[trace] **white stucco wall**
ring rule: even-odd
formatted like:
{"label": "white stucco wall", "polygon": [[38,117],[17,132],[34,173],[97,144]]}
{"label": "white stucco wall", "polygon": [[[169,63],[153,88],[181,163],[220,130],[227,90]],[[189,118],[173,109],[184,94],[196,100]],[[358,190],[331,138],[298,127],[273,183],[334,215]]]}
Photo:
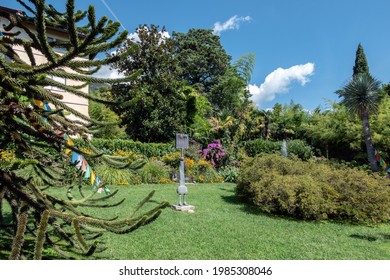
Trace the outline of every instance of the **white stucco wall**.
{"label": "white stucco wall", "polygon": [[[62,101],[71,108],[76,110],[86,116],[88,116],[88,100],[80,97],[76,95],[64,91],[57,88],[49,88],[54,92],[62,95],[63,97]],[[49,28],[47,30],[47,36],[56,39],[63,40],[67,40],[66,33],[58,32]],[[28,63],[30,63],[29,59],[27,55],[22,46],[15,46],[14,49],[18,54],[20,58]],[[46,58],[38,50],[34,50],[33,53],[37,64],[39,65],[47,62]],[[69,86],[76,85],[80,85],[84,83],[68,79],[57,78],[53,77],[56,81],[64,83]],[[12,31],[21,30],[19,37],[25,39],[29,39],[28,35],[21,29],[16,28]],[[8,23],[8,20],[0,17],[0,32],[2,29],[2,25]],[[86,86],[79,90],[85,93],[88,93],[90,87]],[[63,71],[73,72],[70,68],[62,68]],[[73,115],[69,115],[69,119],[79,119]],[[34,31],[33,25],[31,25],[31,30]],[[76,58],[80,60],[86,60],[83,58]],[[60,50],[58,53],[61,54]]]}

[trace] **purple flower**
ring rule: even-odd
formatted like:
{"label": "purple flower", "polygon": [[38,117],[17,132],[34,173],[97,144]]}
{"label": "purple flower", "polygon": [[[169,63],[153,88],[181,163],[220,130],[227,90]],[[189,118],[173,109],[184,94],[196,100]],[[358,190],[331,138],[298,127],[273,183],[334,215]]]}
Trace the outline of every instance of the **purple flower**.
{"label": "purple flower", "polygon": [[203,149],[202,154],[205,159],[210,161],[213,166],[218,166],[222,160],[225,155],[224,149],[223,148],[221,144],[221,140],[219,138],[211,143],[210,142],[207,146],[207,148]]}

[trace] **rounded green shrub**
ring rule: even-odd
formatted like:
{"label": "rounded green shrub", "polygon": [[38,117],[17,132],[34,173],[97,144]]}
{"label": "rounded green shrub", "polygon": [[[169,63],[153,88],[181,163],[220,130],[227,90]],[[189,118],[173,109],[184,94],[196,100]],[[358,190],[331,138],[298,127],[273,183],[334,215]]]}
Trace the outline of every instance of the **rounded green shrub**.
{"label": "rounded green shrub", "polygon": [[218,170],[218,174],[223,177],[224,182],[235,183],[237,182],[239,171],[238,167],[232,166],[224,166]]}
{"label": "rounded green shrub", "polygon": [[98,164],[95,168],[96,173],[102,180],[104,184],[112,185],[127,184],[135,184],[137,180],[136,180],[135,176],[131,170],[127,169],[121,169],[110,166],[106,164]]}
{"label": "rounded green shrub", "polygon": [[170,175],[170,168],[163,162],[158,160],[152,159],[151,158],[139,171],[139,173],[142,179],[143,184],[144,183],[151,183],[155,184],[160,182],[163,179],[169,179]]}
{"label": "rounded green shrub", "polygon": [[330,165],[312,160],[306,162],[298,159],[290,159],[277,155],[262,154],[254,158],[249,158],[242,164],[237,184],[236,193],[255,205],[267,213],[277,214],[307,220],[342,220],[359,223],[377,223],[389,221],[390,207],[390,190],[388,180],[356,169],[348,168],[338,169]]}

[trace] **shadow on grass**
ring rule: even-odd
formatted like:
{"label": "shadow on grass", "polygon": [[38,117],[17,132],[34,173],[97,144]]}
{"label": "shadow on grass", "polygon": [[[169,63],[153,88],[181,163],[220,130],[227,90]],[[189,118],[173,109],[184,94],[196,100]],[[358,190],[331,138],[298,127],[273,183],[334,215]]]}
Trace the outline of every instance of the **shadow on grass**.
{"label": "shadow on grass", "polygon": [[386,242],[390,242],[390,234],[378,233],[380,234],[371,235],[367,235],[353,234],[349,236],[352,238],[359,239],[368,241],[372,242],[379,241]]}
{"label": "shadow on grass", "polygon": [[234,189],[230,189],[222,187],[221,186],[220,190],[225,191],[231,193],[235,193],[235,190]]}
{"label": "shadow on grass", "polygon": [[242,197],[238,196],[234,194],[235,195],[229,195],[221,196],[222,199],[227,203],[241,206],[240,210],[248,214],[249,214],[266,217],[279,220],[291,221],[301,223],[326,223],[330,222],[335,223],[345,224],[346,223],[341,221],[337,221],[305,220],[288,216],[279,215],[275,214],[269,213],[264,212],[256,206],[248,202]]}
{"label": "shadow on grass", "polygon": [[[11,252],[11,247],[13,240],[11,236],[7,234],[3,235],[1,231],[0,233],[0,260],[8,260]],[[22,260],[23,259],[32,259],[34,254],[35,242],[35,240],[30,239],[26,239],[27,240],[24,240],[22,252],[23,256]],[[44,253],[43,254],[42,259],[45,260],[55,260],[64,259],[61,256],[48,253],[47,249],[42,252]]]}
{"label": "shadow on grass", "polygon": [[[68,245],[64,245],[56,244],[64,253],[68,255],[68,257],[63,256],[59,254],[52,249],[48,247],[45,248],[42,253],[42,260],[69,260],[90,259],[103,260],[107,259],[104,254],[104,252],[107,248],[104,246],[105,242],[100,239],[99,245],[96,250],[95,254],[91,257],[86,257],[85,255],[78,253],[72,246]],[[7,232],[0,230],[0,260],[8,260],[11,253],[11,248],[13,241],[13,237]],[[25,237],[22,250],[22,259],[33,259],[35,247],[36,240],[32,236]],[[91,240],[86,242],[91,243]]]}
{"label": "shadow on grass", "polygon": [[249,214],[258,215],[267,215],[267,214],[263,212],[255,206],[253,205],[251,205],[245,202],[243,198],[236,195],[227,195],[225,196],[221,196],[222,199],[227,203],[241,206],[241,210]]}

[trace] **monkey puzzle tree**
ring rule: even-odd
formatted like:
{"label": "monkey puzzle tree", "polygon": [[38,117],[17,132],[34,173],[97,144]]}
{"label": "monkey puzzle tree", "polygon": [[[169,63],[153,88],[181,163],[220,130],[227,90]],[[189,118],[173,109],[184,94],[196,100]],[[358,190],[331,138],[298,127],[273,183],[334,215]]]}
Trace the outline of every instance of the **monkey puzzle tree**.
{"label": "monkey puzzle tree", "polygon": [[[96,197],[97,190],[103,185],[91,169],[77,168],[89,161],[99,159],[113,166],[123,168],[127,167],[120,159],[103,155],[88,143],[88,135],[101,125],[62,102],[63,94],[48,90],[49,85],[83,98],[90,99],[100,102],[109,102],[88,95],[80,90],[91,82],[116,83],[125,82],[135,78],[134,75],[118,80],[99,79],[89,76],[103,65],[115,62],[129,54],[102,59],[94,59],[99,52],[104,52],[120,45],[127,38],[127,32],[118,33],[119,23],[109,21],[106,17],[96,20],[93,5],[85,12],[75,11],[74,0],[67,0],[66,12],[60,13],[54,7],[46,5],[44,0],[30,0],[30,4],[17,0],[28,12],[29,16],[25,13],[2,10],[0,16],[8,20],[9,24],[3,26],[0,50],[0,149],[13,149],[15,153],[12,159],[0,159],[0,206],[6,202],[10,205],[11,217],[9,224],[5,224],[6,219],[0,218],[2,237],[9,236],[12,240],[9,259],[31,258],[40,259],[44,247],[51,247],[58,253],[65,257],[89,256],[96,251],[96,240],[90,244],[85,240],[95,239],[104,231],[119,233],[127,233],[155,219],[168,204],[164,202],[143,213],[139,213],[139,209],[149,200],[153,192],[142,201],[124,218],[104,219],[87,214],[87,207],[105,207],[114,206],[124,201],[105,203],[105,199],[112,198],[115,193],[102,197]],[[68,37],[66,41],[49,41],[47,31],[50,28],[64,30]],[[92,152],[88,154],[77,149],[69,139],[71,135],[76,135],[87,144]],[[54,187],[65,189],[67,199],[62,198],[49,191]],[[58,77],[81,82],[76,86],[66,85],[57,81]],[[34,252],[27,251],[25,239],[31,240],[32,236],[36,242]],[[28,165],[34,172],[31,177],[22,176],[20,170]],[[40,64],[33,53],[38,51],[46,60]],[[40,177],[45,184],[45,188],[39,186],[35,183],[36,175]],[[19,46],[26,52],[27,58],[22,58],[19,52],[14,49]],[[69,113],[77,116],[79,120],[70,120]],[[64,49],[62,53],[54,52],[57,47]],[[78,196],[72,192],[73,188],[79,190]],[[86,21],[86,25],[80,24]]]}

